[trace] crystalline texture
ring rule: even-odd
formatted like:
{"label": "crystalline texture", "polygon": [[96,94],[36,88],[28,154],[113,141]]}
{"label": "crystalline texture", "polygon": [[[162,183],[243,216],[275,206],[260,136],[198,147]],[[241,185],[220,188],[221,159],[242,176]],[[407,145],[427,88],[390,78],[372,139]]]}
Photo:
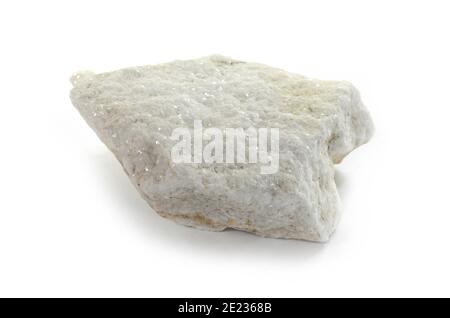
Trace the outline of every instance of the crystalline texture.
{"label": "crystalline texture", "polygon": [[[162,216],[182,224],[208,230],[238,229],[269,237],[303,239],[315,241],[327,241],[334,230],[339,218],[339,199],[334,179],[334,164],[339,163],[349,152],[369,140],[373,132],[373,123],[354,86],[347,82],[314,80],[259,64],[243,62],[220,56],[213,56],[196,60],[180,61],[152,66],[135,67],[102,74],[83,72],[72,76],[71,101],[99,137],[115,155],[136,188],[153,209]],[[193,128],[194,120],[202,120],[203,126],[224,129],[228,127],[273,127],[279,129],[279,171],[271,174],[260,174],[261,164],[205,164],[173,163],[170,152],[176,142],[169,138],[176,127]]]}

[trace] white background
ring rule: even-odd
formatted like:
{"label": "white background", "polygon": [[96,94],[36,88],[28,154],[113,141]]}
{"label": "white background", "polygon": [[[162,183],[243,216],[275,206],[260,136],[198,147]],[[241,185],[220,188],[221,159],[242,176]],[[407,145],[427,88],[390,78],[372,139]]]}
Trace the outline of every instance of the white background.
{"label": "white background", "polygon": [[[450,206],[449,202],[450,70],[450,8],[447,1],[194,1],[3,1],[0,5],[0,93],[1,100],[0,134],[0,296],[230,296],[234,297],[307,296],[450,296]],[[69,101],[70,75],[78,70],[89,69],[99,72],[130,66],[206,56],[215,53],[266,64],[320,79],[344,79],[355,83],[372,114],[376,127],[376,134],[371,142],[355,151],[337,167],[337,178],[344,208],[341,224],[329,243],[319,244],[289,240],[266,239],[235,231],[219,233],[205,232],[180,226],[156,215],[139,196],[116,161],[81,118]]]}

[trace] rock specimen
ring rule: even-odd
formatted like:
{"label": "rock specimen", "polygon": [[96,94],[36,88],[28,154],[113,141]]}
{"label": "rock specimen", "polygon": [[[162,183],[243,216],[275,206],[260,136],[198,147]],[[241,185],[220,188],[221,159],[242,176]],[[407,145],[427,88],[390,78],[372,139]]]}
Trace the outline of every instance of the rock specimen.
{"label": "rock specimen", "polygon": [[[182,224],[208,230],[237,229],[268,237],[327,241],[334,230],[339,218],[339,199],[334,179],[334,164],[338,163],[352,150],[368,141],[373,133],[373,125],[369,114],[361,101],[358,91],[348,82],[315,80],[259,64],[243,62],[220,56],[213,56],[194,60],[173,62],[159,65],[128,68],[108,73],[81,72],[72,76],[71,101],[99,137],[115,155],[136,188],[153,209],[162,216]],[[244,139],[234,139],[226,134],[232,128],[244,134]],[[177,146],[185,161],[173,157]],[[237,149],[240,141],[244,140],[244,148]],[[207,146],[213,140],[217,142],[212,148]],[[191,138],[178,132],[191,133]],[[210,150],[209,160],[204,159]]]}

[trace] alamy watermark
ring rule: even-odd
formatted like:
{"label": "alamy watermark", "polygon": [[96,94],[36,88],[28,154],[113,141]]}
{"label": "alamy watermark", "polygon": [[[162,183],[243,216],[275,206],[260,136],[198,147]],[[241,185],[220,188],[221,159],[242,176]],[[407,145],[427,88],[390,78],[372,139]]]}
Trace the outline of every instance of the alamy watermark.
{"label": "alamy watermark", "polygon": [[194,120],[193,136],[188,128],[181,127],[177,128],[172,131],[171,140],[178,141],[172,148],[171,153],[171,158],[174,163],[203,163],[210,164],[214,163],[239,164],[260,164],[260,174],[272,174],[277,172],[279,167],[279,128],[228,128],[222,129],[209,127],[203,130],[203,125],[201,120]]}

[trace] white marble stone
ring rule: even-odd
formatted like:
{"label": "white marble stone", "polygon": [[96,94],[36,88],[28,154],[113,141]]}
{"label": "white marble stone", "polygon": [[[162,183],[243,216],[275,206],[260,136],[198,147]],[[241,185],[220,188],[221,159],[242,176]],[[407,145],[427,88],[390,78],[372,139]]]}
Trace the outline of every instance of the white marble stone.
{"label": "white marble stone", "polygon": [[[195,60],[179,61],[151,66],[134,67],[103,74],[80,72],[72,77],[73,88],[71,94],[72,101],[83,117],[120,162],[133,184],[152,208],[162,216],[182,224],[208,230],[238,229],[268,237],[302,239],[314,241],[327,241],[337,225],[340,213],[339,198],[334,179],[334,166],[355,148],[367,142],[373,134],[373,123],[354,86],[348,82],[315,80],[264,65],[239,61],[221,56],[212,56]],[[194,120],[202,120],[204,127],[228,128],[269,127],[279,129],[279,170],[272,174],[261,174],[261,164],[175,163],[171,160],[171,150],[176,141],[169,139],[174,129],[180,127],[193,128]]]}

